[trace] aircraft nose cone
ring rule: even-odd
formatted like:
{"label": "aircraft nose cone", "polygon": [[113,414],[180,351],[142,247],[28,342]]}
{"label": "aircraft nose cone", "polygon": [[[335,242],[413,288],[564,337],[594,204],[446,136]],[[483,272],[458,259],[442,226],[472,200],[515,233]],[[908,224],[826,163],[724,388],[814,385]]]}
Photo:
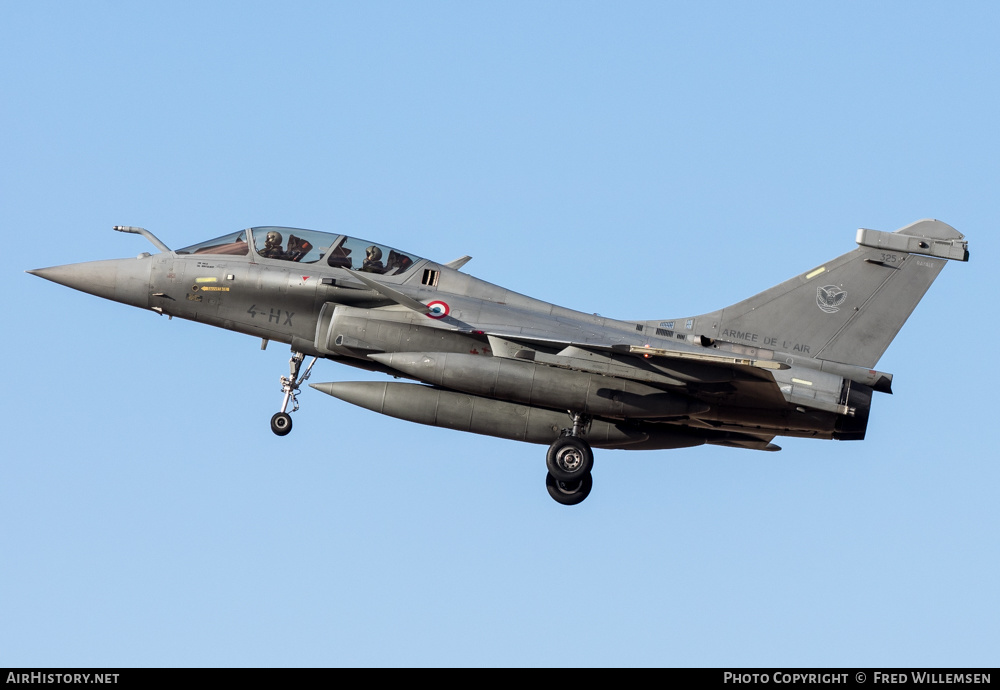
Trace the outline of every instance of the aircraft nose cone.
{"label": "aircraft nose cone", "polygon": [[98,261],[50,267],[33,270],[27,272],[45,279],[71,288],[99,296],[114,299],[114,292],[117,275],[117,262]]}
{"label": "aircraft nose cone", "polygon": [[30,270],[26,272],[53,282],[93,295],[136,306],[147,307],[149,299],[149,283],[151,264],[147,259],[116,259],[80,263]]}

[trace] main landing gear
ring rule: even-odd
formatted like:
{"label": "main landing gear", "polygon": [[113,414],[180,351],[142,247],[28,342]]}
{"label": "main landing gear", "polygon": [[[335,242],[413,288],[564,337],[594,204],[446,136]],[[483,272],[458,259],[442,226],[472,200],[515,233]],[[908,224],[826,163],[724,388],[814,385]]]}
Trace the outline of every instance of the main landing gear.
{"label": "main landing gear", "polygon": [[580,414],[573,414],[573,429],[563,429],[561,435],[550,446],[546,456],[546,464],[548,471],[546,479],[546,487],[550,496],[561,505],[576,505],[585,500],[592,490],[593,484],[591,472],[594,462],[592,447],[581,437],[590,423],[590,418]]}
{"label": "main landing gear", "polygon": [[281,378],[282,389],[285,395],[280,411],[271,417],[271,429],[273,433],[279,436],[287,435],[292,430],[292,419],[287,410],[290,401],[293,405],[292,412],[298,411],[299,407],[297,400],[298,391],[301,386],[310,376],[312,368],[318,358],[313,357],[300,378],[299,373],[305,354],[293,350],[290,360],[290,376]]}

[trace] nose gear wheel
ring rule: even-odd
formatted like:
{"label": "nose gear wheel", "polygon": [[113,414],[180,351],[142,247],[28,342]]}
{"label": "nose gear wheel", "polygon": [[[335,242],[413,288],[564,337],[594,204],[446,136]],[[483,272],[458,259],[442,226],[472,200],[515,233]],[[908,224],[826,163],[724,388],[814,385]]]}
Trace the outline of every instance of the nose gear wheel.
{"label": "nose gear wheel", "polygon": [[273,415],[271,419],[271,429],[273,433],[279,436],[284,436],[291,432],[292,426],[292,420],[289,414],[282,412],[278,412]]}

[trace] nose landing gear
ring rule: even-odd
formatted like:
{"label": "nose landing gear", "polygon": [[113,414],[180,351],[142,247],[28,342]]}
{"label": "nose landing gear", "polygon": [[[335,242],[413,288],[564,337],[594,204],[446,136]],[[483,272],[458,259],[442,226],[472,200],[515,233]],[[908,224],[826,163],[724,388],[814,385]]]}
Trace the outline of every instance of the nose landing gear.
{"label": "nose landing gear", "polygon": [[280,411],[271,417],[271,431],[278,436],[286,436],[292,430],[292,419],[287,410],[290,401],[293,406],[291,411],[295,413],[299,408],[297,396],[300,387],[310,376],[312,368],[318,359],[314,356],[300,378],[299,373],[305,354],[293,350],[290,360],[290,375],[281,377],[282,390],[285,395]]}

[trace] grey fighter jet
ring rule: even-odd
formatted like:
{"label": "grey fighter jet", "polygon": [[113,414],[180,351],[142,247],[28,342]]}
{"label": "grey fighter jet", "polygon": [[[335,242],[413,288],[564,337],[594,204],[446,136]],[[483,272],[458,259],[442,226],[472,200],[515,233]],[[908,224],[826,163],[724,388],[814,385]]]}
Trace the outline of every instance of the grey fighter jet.
{"label": "grey fighter jet", "polygon": [[312,388],[355,405],[408,421],[549,446],[546,457],[548,494],[568,506],[584,501],[592,489],[593,448],[636,450],[671,449],[707,444],[776,452],[775,435],[861,441],[865,436],[874,392],[891,393],[892,375],[872,368],[948,260],[968,261],[965,237],[942,221],[922,220],[892,233],[861,228],[856,235],[857,248],[734,305],[703,315],[640,321],[617,320],[570,310],[477,279],[461,271],[469,256],[445,264],[355,237],[284,227],[255,227],[173,251],[146,229],[117,226],[116,230],[144,235],[160,252],[127,259],[88,262],[34,270],[29,273],[85,292],[166,315],[197,321],[291,346],[290,374],[280,378],[284,399],[270,426],[275,435],[290,433],[299,390],[320,358],[415,381],[337,382],[312,384]]}

